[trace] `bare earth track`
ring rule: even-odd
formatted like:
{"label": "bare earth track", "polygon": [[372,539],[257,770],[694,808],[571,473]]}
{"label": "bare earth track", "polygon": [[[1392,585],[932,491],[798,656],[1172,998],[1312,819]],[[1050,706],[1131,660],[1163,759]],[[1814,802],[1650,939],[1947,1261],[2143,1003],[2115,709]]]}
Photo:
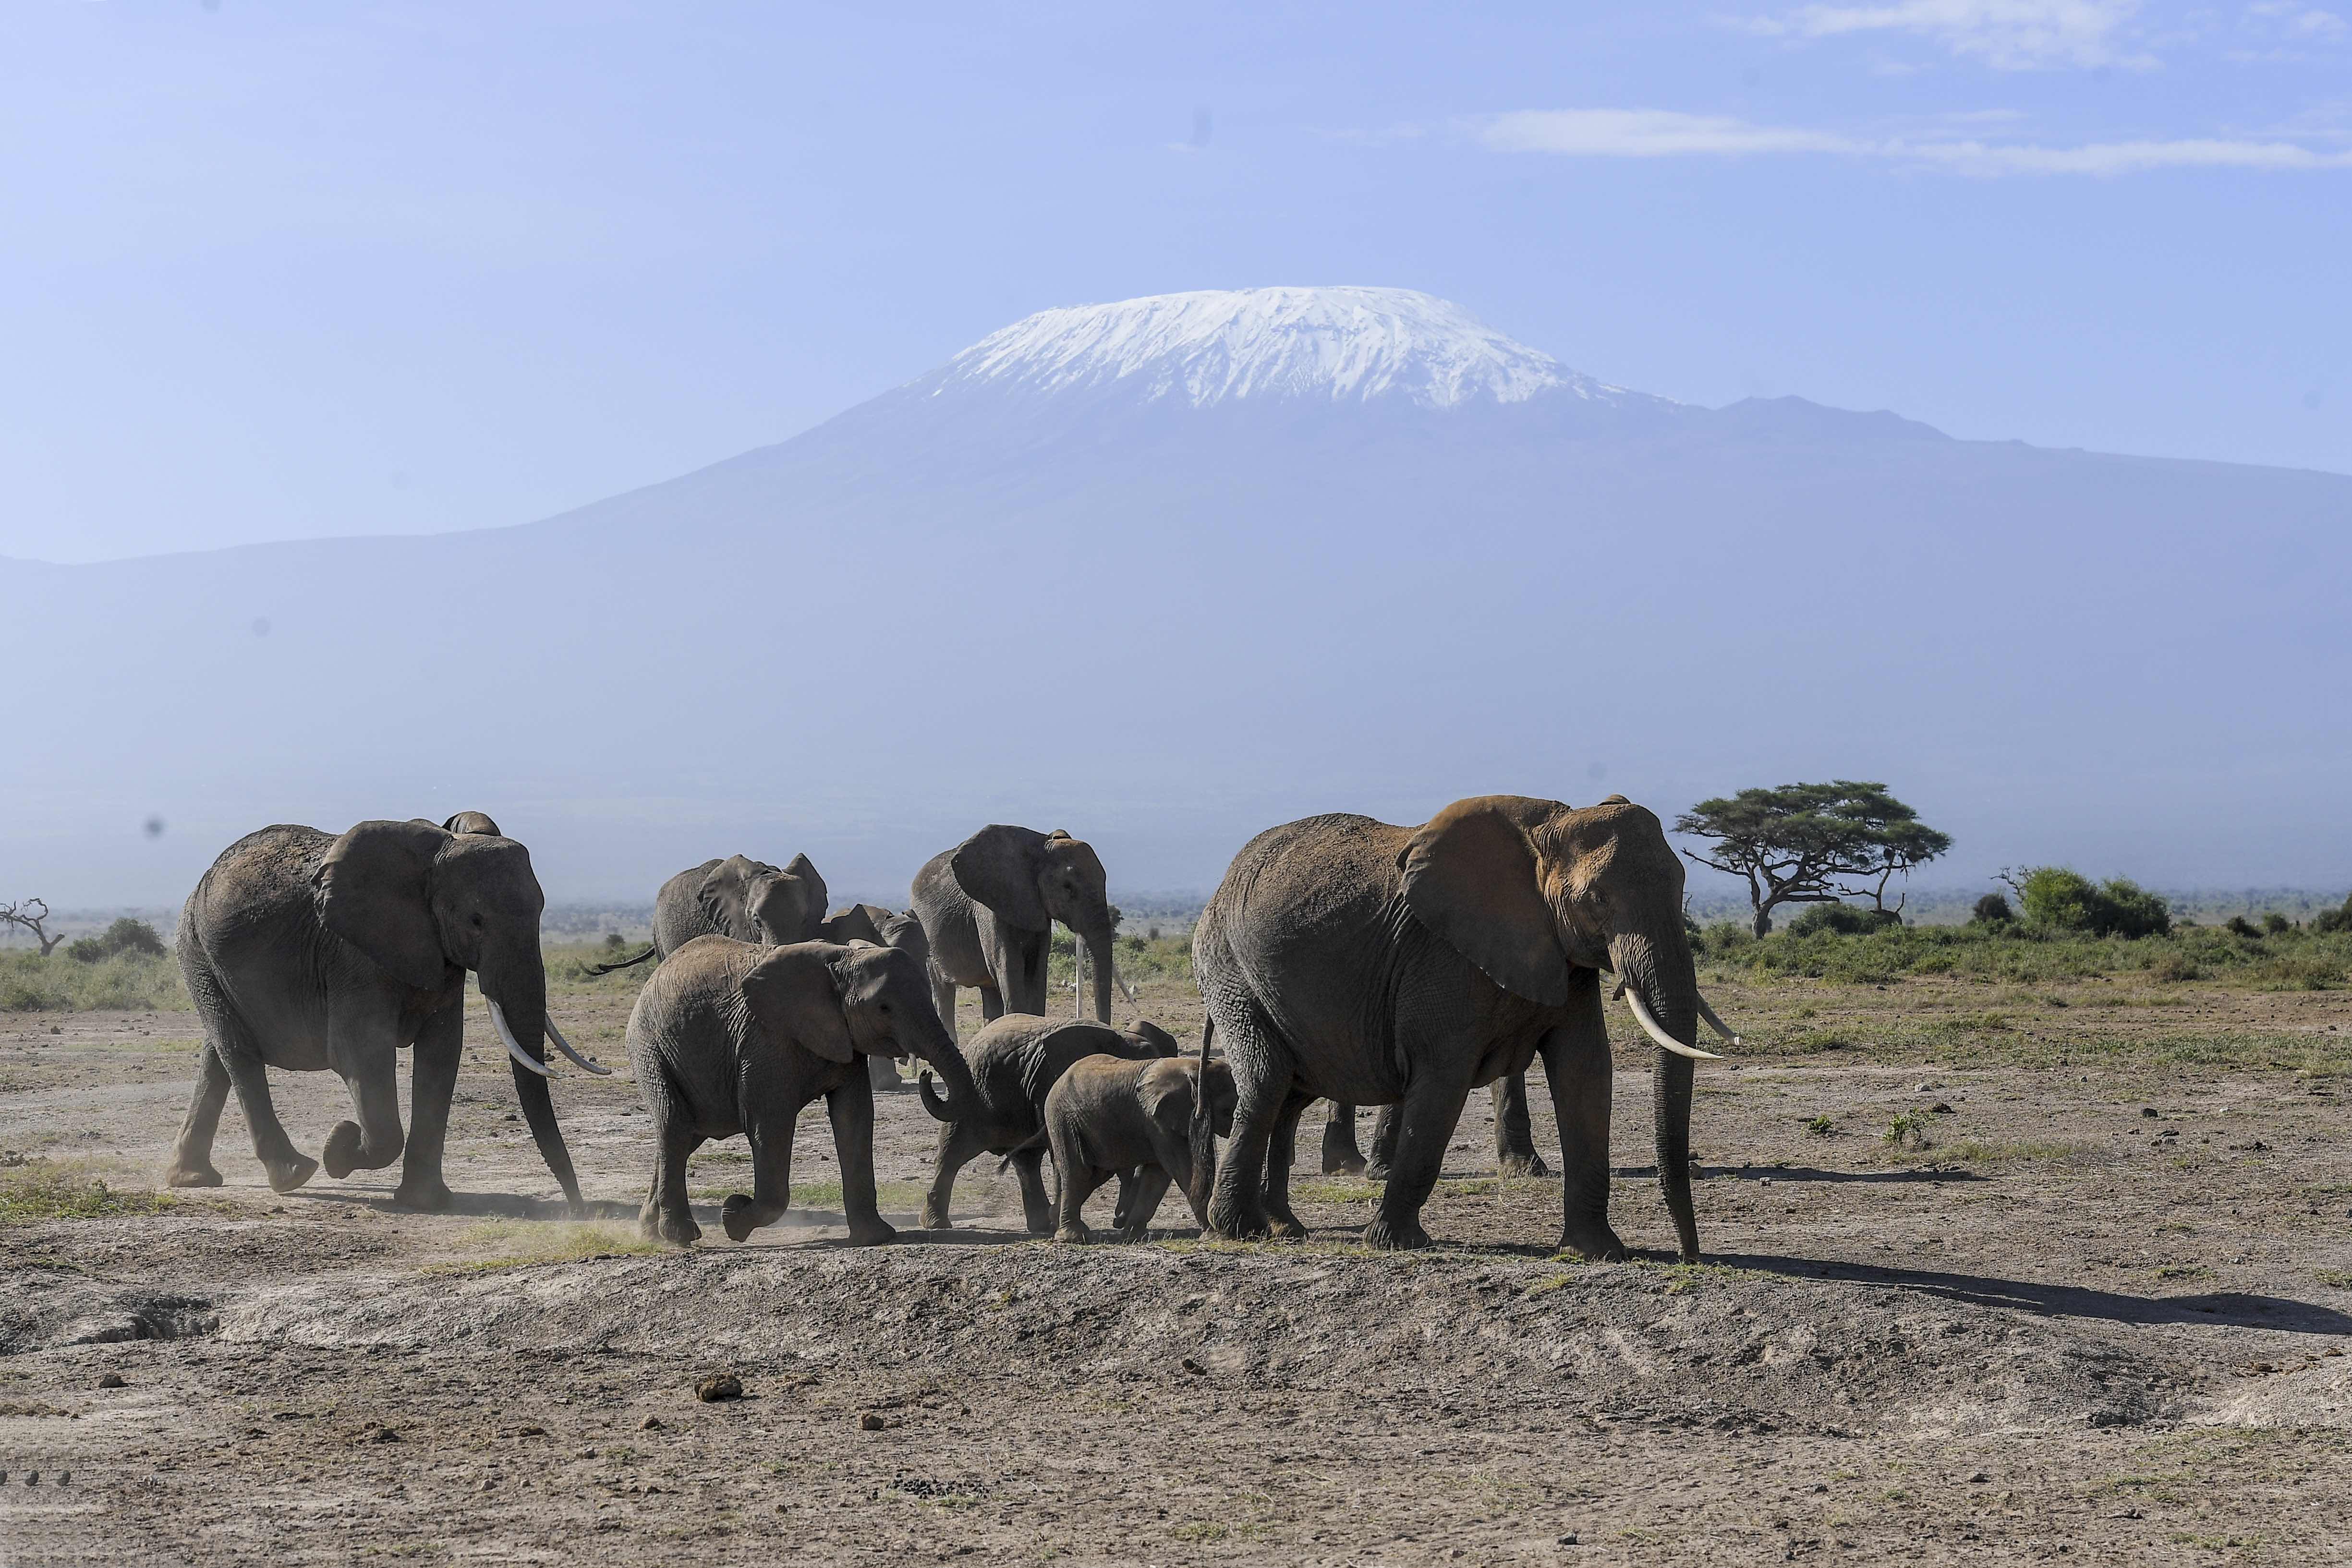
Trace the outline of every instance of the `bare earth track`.
{"label": "bare earth track", "polygon": [[[795,1172],[800,1224],[681,1256],[642,1251],[633,1224],[648,1160],[632,1084],[566,1075],[556,1100],[597,1219],[566,1222],[514,1108],[502,1058],[474,1046],[451,1127],[449,1174],[466,1212],[428,1218],[389,1209],[390,1171],[270,1195],[231,1105],[216,1157],[231,1186],[158,1206],[146,1191],[186,1103],[190,1014],[18,1014],[0,1022],[0,1150],[108,1178],[134,1210],[0,1227],[0,1563],[490,1562],[1672,1563],[2074,1561],[2311,1563],[2352,1558],[2352,1142],[2345,1128],[2347,994],[2179,988],[2138,1003],[2090,981],[1989,1000],[1986,986],[1920,979],[1887,987],[1715,985],[1716,1001],[1761,1041],[1812,1039],[1839,1048],[1707,1065],[1695,1128],[1705,1266],[1557,1260],[1557,1186],[1494,1179],[1485,1096],[1475,1097],[1428,1220],[1435,1251],[1381,1258],[1352,1247],[1376,1188],[1300,1172],[1307,1244],[1204,1247],[1172,1195],[1152,1244],[1071,1249],[1025,1240],[1009,1178],[968,1167],[951,1234],[911,1229],[934,1127],[910,1094],[882,1097],[883,1205],[904,1245],[845,1249],[822,1111],[803,1121]],[[1618,1098],[1616,1224],[1636,1248],[1666,1239],[1648,1156],[1646,1071],[1630,1049]],[[572,1039],[615,1062],[633,980],[557,997]],[[290,1130],[312,1150],[345,1108],[334,1080],[315,1074],[272,1079]],[[744,1177],[740,1143],[697,1158],[709,1208]],[[1183,1034],[1200,1017],[1188,986],[1157,983],[1145,1008]],[[2243,1040],[2310,1053],[2302,1066],[2244,1065]],[[745,1398],[705,1405],[693,1385],[719,1370],[741,1377]]]}

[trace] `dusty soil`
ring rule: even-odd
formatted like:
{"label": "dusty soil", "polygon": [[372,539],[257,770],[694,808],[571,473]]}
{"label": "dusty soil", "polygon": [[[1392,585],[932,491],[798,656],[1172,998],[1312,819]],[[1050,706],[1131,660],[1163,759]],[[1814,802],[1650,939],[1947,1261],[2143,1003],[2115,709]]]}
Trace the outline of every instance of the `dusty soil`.
{"label": "dusty soil", "polygon": [[[1493,1179],[1486,1097],[1475,1097],[1427,1220],[1435,1251],[1380,1258],[1351,1246],[1375,1189],[1301,1171],[1307,1244],[1203,1247],[1172,1197],[1153,1243],[1071,1249],[1024,1239],[1010,1178],[968,1166],[950,1233],[912,1230],[933,1128],[910,1093],[883,1097],[884,1211],[907,1230],[895,1248],[845,1248],[822,1111],[804,1121],[795,1173],[802,1222],[682,1255],[641,1251],[632,1223],[650,1158],[630,1083],[566,1072],[556,1098],[595,1217],[566,1220],[514,1109],[501,1058],[476,1048],[460,1086],[447,1170],[464,1212],[426,1218],[388,1208],[392,1172],[269,1194],[232,1103],[215,1156],[231,1185],[144,1212],[0,1228],[0,1562],[905,1561],[1333,1563],[2073,1560],[2312,1563],[2352,1555],[2352,1154],[2332,1046],[2352,1024],[2344,993],[2134,995],[2092,983],[2015,994],[1918,980],[1887,988],[1717,986],[1717,1004],[1763,1041],[1837,1036],[1841,1049],[1705,1066],[1696,1140],[1705,1266],[1557,1260],[1557,1184]],[[165,1012],[0,1019],[0,1155],[68,1163],[136,1190],[161,1166],[191,1085],[192,1019]],[[1666,1245],[1649,1162],[1646,1075],[1630,1049],[1618,1097],[1616,1225],[1635,1247]],[[610,980],[557,999],[573,1040],[615,1063],[631,986]],[[273,1078],[288,1125],[312,1150],[345,1110],[338,1082],[317,1073]],[[747,1176],[739,1142],[697,1162],[709,1208]],[[1184,1032],[1199,1004],[1171,984],[1146,991],[1147,1009]],[[720,1370],[741,1377],[742,1399],[703,1404],[694,1385]],[[2303,1067],[2233,1065],[2308,1040]]]}

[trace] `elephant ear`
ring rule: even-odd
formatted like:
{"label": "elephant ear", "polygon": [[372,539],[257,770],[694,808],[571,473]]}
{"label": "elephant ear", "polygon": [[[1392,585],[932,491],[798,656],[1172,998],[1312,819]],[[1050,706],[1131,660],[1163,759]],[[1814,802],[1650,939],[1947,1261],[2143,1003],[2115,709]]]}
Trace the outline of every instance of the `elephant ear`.
{"label": "elephant ear", "polygon": [[775,948],[743,977],[739,985],[751,1016],[778,1050],[794,1045],[827,1061],[846,1064],[856,1056],[834,973],[822,953],[801,944]]}
{"label": "elephant ear", "polygon": [[1154,1123],[1180,1133],[1188,1129],[1193,1113],[1195,1062],[1173,1060],[1155,1060],[1139,1072],[1138,1095],[1140,1107]]}
{"label": "elephant ear", "polygon": [[432,913],[430,882],[436,858],[452,836],[430,822],[374,821],[357,824],[334,841],[316,874],[317,900],[322,925],[404,984],[419,990],[438,991],[450,964]]}
{"label": "elephant ear", "polygon": [[697,903],[716,931],[739,940],[758,942],[761,936],[747,912],[751,881],[763,873],[773,873],[775,868],[738,854],[718,862],[702,880],[697,891]]}
{"label": "elephant ear", "polygon": [[1052,925],[1037,883],[1047,836],[1025,828],[998,824],[983,828],[952,852],[949,866],[959,886],[976,902],[989,908],[997,918],[1023,931],[1044,932]]}
{"label": "elephant ear", "polygon": [[829,891],[824,879],[804,853],[797,853],[783,869],[785,873],[803,883],[807,891],[806,906],[808,914],[804,924],[812,928],[803,933],[803,939],[813,938],[814,924],[823,919],[828,907]]}
{"label": "elephant ear", "polygon": [[1558,804],[1513,797],[1484,797],[1454,802],[1418,831],[1399,858],[1406,902],[1417,918],[1505,989],[1543,1005],[1559,1006],[1568,1000],[1570,965],[1556,935],[1553,912],[1541,886],[1538,857],[1528,828],[1567,809]]}
{"label": "elephant ear", "polygon": [[485,813],[472,810],[463,810],[454,814],[440,824],[443,830],[452,834],[474,834],[499,837],[504,836],[496,821]]}

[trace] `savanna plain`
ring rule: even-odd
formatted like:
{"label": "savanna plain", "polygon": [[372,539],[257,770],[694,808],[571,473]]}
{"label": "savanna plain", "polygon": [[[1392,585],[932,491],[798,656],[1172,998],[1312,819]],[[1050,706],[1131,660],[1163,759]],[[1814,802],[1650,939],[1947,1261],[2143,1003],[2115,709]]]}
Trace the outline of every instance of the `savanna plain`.
{"label": "savanna plain", "polygon": [[[849,1249],[822,1106],[801,1123],[790,1218],[738,1248],[718,1239],[717,1204],[749,1180],[741,1142],[704,1147],[692,1169],[706,1245],[687,1254],[647,1248],[634,1223],[651,1157],[620,1037],[643,971],[588,977],[586,946],[549,949],[555,1016],[615,1076],[562,1075],[555,1096],[592,1213],[568,1217],[532,1145],[477,997],[446,1161],[459,1211],[428,1217],[389,1207],[397,1168],[272,1194],[232,1103],[216,1148],[226,1187],[167,1193],[153,1186],[190,1093],[196,1030],[165,960],[122,955],[76,977],[20,952],[0,961],[0,1563],[1018,1562],[1318,1564],[2073,1561],[2309,1563],[2352,1559],[2352,937],[2195,930],[2135,942],[1922,929],[1750,940],[1722,927],[1706,937],[1701,978],[1746,1043],[1702,1070],[1693,1135],[1705,1262],[1674,1265],[1649,1148],[1648,1052],[1620,1013],[1613,1218],[1637,1260],[1592,1265],[1557,1256],[1558,1184],[1496,1177],[1487,1097],[1473,1095],[1425,1219],[1434,1249],[1384,1257],[1353,1244],[1379,1188],[1320,1172],[1310,1112],[1296,1180],[1307,1242],[1203,1244],[1174,1193],[1145,1244],[1058,1247],[1023,1235],[1016,1188],[989,1160],[965,1168],[950,1232],[914,1228],[936,1128],[911,1092],[877,1095],[882,1207],[900,1243]],[[1202,1017],[1179,937],[1123,942],[1144,1013],[1193,1040]],[[347,1108],[332,1074],[276,1074],[271,1085],[297,1143],[313,1151]],[[1556,1147],[1538,1071],[1537,1146]]]}

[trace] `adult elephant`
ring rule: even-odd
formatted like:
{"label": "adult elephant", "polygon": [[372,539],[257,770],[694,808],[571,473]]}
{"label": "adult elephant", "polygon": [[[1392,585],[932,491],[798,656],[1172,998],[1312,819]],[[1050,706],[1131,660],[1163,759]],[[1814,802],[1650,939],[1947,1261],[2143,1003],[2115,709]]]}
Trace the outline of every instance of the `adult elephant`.
{"label": "adult elephant", "polygon": [[[929,945],[918,918],[910,912],[897,912],[862,902],[830,915],[821,924],[817,939],[842,944],[863,941],[908,952],[929,978]],[[891,1057],[877,1054],[866,1057],[871,1088],[886,1091],[902,1091],[909,1087]]]}
{"label": "adult elephant", "polygon": [[1002,824],[985,827],[955,848],[932,857],[915,876],[912,904],[930,944],[932,981],[937,1008],[952,1032],[957,988],[978,987],[986,1019],[1008,1013],[1045,1013],[1051,926],[1056,920],[1071,930],[1088,956],[1092,972],[1094,1018],[1109,1021],[1117,911],[1108,904],[1105,871],[1092,846],[1058,829],[1050,833]]}
{"label": "adult elephant", "polygon": [[1654,1073],[1659,1177],[1685,1260],[1699,1251],[1687,1165],[1693,1056],[1698,1019],[1722,1029],[1700,997],[1681,912],[1683,870],[1655,815],[1617,795],[1583,810],[1552,800],[1496,795],[1456,801],[1417,828],[1342,814],[1311,818],[1262,832],[1238,854],[1194,931],[1195,974],[1237,1081],[1234,1134],[1215,1176],[1209,1223],[1221,1236],[1304,1235],[1286,1197],[1297,1116],[1314,1098],[1399,1106],[1397,1149],[1367,1244],[1388,1249],[1427,1245],[1420,1218],[1468,1090],[1543,1060],[1563,1145],[1563,1245],[1592,1259],[1624,1255],[1608,1218],[1612,1060],[1603,1014],[1601,970],[1613,970],[1640,1024],[1660,1048]]}
{"label": "adult elephant", "polygon": [[[176,935],[178,962],[206,1036],[194,1096],[165,1181],[175,1187],[221,1185],[209,1155],[226,1096],[234,1086],[272,1188],[282,1193],[302,1186],[320,1164],[296,1150],[273,1109],[265,1070],[336,1071],[347,1083],[354,1115],[331,1132],[320,1157],[333,1178],[404,1159],[395,1202],[416,1208],[446,1209],[452,1200],[440,1166],[460,1052],[466,973],[473,970],[513,1065],[517,1093],[541,1155],[576,1211],[580,1190],[549,1096],[542,1037],[592,1071],[606,1071],[571,1049],[548,1016],[539,929],[544,899],[523,845],[487,831],[455,832],[421,820],[362,821],[339,836],[304,826],[277,825],[246,836],[222,853],[188,899]],[[404,1140],[395,1081],[398,1051],[412,1048],[411,1128]]]}
{"label": "adult elephant", "polygon": [[805,854],[798,854],[783,868],[740,855],[707,861],[673,875],[656,894],[651,945],[644,952],[615,963],[593,967],[590,973],[601,975],[667,956],[700,935],[717,935],[761,946],[775,946],[816,939],[825,915],[828,889]]}

